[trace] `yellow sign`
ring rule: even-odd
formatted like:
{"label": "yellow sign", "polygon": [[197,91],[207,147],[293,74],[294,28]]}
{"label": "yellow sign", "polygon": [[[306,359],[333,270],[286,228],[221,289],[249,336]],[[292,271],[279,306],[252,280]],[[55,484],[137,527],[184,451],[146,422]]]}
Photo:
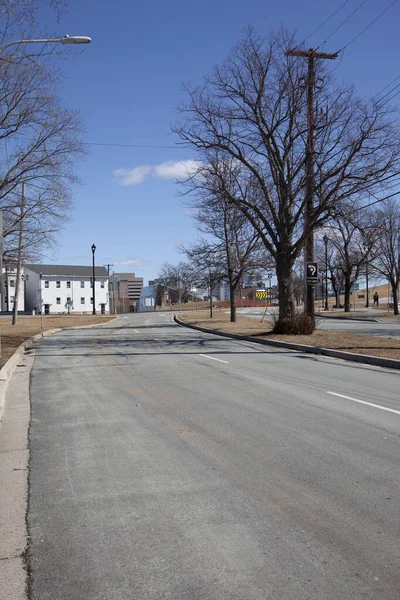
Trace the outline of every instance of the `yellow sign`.
{"label": "yellow sign", "polygon": [[256,299],[264,299],[268,297],[268,292],[264,290],[257,290],[255,296],[256,294]]}

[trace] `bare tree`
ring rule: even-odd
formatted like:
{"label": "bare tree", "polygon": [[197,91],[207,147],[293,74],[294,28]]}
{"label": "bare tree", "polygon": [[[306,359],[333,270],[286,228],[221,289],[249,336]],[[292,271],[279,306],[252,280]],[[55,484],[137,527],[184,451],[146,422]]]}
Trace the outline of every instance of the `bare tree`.
{"label": "bare tree", "polygon": [[236,302],[237,290],[244,275],[268,267],[265,250],[259,240],[259,236],[241,210],[225,197],[218,194],[203,194],[199,193],[194,204],[197,209],[194,215],[199,231],[207,236],[206,240],[202,239],[194,246],[183,249],[189,260],[195,267],[196,271],[209,270],[209,264],[214,271],[220,273],[220,280],[228,281],[230,298],[230,322],[236,322]]}
{"label": "bare tree", "polygon": [[158,277],[165,286],[177,289],[180,296],[181,301],[185,303],[187,302],[190,296],[193,276],[191,266],[183,261],[175,265],[165,262],[161,269]]}
{"label": "bare tree", "polygon": [[328,256],[328,270],[330,274],[330,279],[337,298],[337,307],[339,307],[339,291],[344,286],[344,311],[348,313],[351,309],[351,291],[360,274],[365,268],[367,261],[372,262],[374,258],[374,249],[376,242],[377,232],[376,221],[372,211],[354,209],[350,210],[348,205],[340,214],[336,214],[335,218],[326,228],[330,246]]}
{"label": "bare tree", "polygon": [[26,186],[24,210],[21,214],[21,188],[16,188],[3,199],[3,211],[4,243],[3,254],[5,262],[15,262],[18,253],[21,225],[23,225],[22,246],[22,257],[24,262],[39,260],[43,255],[56,247],[56,234],[64,228],[70,217],[71,206],[70,191],[59,181],[59,185],[49,188],[43,189],[33,184]]}
{"label": "bare tree", "polygon": [[[43,30],[39,23],[37,18],[39,9],[43,7],[50,7],[53,11],[56,22],[58,23],[61,15],[65,12],[69,4],[68,0],[0,0],[0,48],[11,41],[22,39],[29,39],[37,36],[39,32]],[[43,47],[40,52],[33,50],[36,55],[43,55]],[[24,52],[24,48],[18,47],[19,53]]]}
{"label": "bare tree", "polygon": [[24,180],[27,184],[31,181],[44,189],[56,187],[54,182],[62,181],[72,183],[76,181],[74,166],[78,156],[83,154],[82,136],[83,128],[79,115],[62,107],[54,94],[56,82],[53,75],[30,63],[24,63],[13,65],[0,61],[0,139],[3,143],[0,158],[0,200],[19,186]]}
{"label": "bare tree", "polygon": [[398,132],[393,123],[394,118],[389,108],[383,103],[364,101],[358,98],[352,88],[335,88],[332,77],[323,72],[323,65],[316,61],[317,75],[323,78],[316,94],[317,109],[315,119],[316,200],[307,231],[304,225],[305,192],[306,188],[305,163],[307,135],[306,102],[305,90],[302,84],[306,75],[304,62],[287,57],[285,52],[296,45],[293,35],[283,31],[273,35],[266,42],[250,30],[242,41],[234,47],[227,61],[198,87],[187,87],[189,100],[181,109],[182,121],[172,129],[187,146],[195,149],[204,166],[203,173],[192,177],[187,184],[196,190],[218,179],[220,191],[243,212],[259,235],[267,251],[275,258],[279,300],[279,318],[283,319],[294,315],[293,286],[293,267],[303,248],[311,228],[321,227],[331,216],[333,209],[338,203],[371,191],[380,192],[393,174],[399,172],[400,157]]}
{"label": "bare tree", "polygon": [[400,272],[400,207],[398,202],[394,200],[389,200],[376,212],[377,230],[375,249],[375,259],[373,262],[373,266],[376,271],[390,282],[393,299],[393,309],[395,315],[399,315],[399,294]]}

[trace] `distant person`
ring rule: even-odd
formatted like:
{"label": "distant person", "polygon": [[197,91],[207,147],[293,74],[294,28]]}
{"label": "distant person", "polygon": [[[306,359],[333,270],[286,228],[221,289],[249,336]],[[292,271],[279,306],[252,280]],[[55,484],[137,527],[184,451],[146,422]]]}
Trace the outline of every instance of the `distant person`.
{"label": "distant person", "polygon": [[379,296],[377,292],[376,291],[373,297],[373,306],[379,307]]}

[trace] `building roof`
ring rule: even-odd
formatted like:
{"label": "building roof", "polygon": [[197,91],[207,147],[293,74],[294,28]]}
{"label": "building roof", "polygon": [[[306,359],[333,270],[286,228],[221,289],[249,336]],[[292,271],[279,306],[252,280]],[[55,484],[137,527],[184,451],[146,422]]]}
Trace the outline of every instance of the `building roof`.
{"label": "building roof", "polygon": [[[54,265],[32,264],[25,264],[25,268],[30,270],[38,274],[42,273],[43,276],[50,277],[81,277],[92,277],[93,273],[93,269],[92,266],[71,265]],[[95,277],[108,278],[108,272],[106,268],[102,266],[95,267]]]}

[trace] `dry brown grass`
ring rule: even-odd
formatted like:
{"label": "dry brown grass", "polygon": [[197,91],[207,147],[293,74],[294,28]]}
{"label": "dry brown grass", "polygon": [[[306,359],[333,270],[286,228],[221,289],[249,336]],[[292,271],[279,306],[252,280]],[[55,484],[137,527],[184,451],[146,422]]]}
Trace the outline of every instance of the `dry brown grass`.
{"label": "dry brown grass", "polygon": [[275,335],[271,333],[272,323],[268,322],[261,324],[258,320],[239,316],[237,323],[230,323],[228,314],[216,312],[211,320],[208,315],[192,313],[178,314],[182,321],[220,332],[236,333],[242,335],[259,336],[268,339],[339,350],[361,354],[400,360],[400,340],[349,333],[317,330],[311,335],[288,336],[284,335]]}
{"label": "dry brown grass", "polygon": [[20,344],[42,331],[59,328],[90,325],[95,324],[103,324],[115,317],[106,315],[82,315],[78,316],[47,316],[43,318],[43,330],[41,328],[40,316],[22,317],[18,317],[16,326],[11,325],[11,316],[4,317],[0,318],[1,351],[0,362],[0,367],[3,366],[12,355]]}

